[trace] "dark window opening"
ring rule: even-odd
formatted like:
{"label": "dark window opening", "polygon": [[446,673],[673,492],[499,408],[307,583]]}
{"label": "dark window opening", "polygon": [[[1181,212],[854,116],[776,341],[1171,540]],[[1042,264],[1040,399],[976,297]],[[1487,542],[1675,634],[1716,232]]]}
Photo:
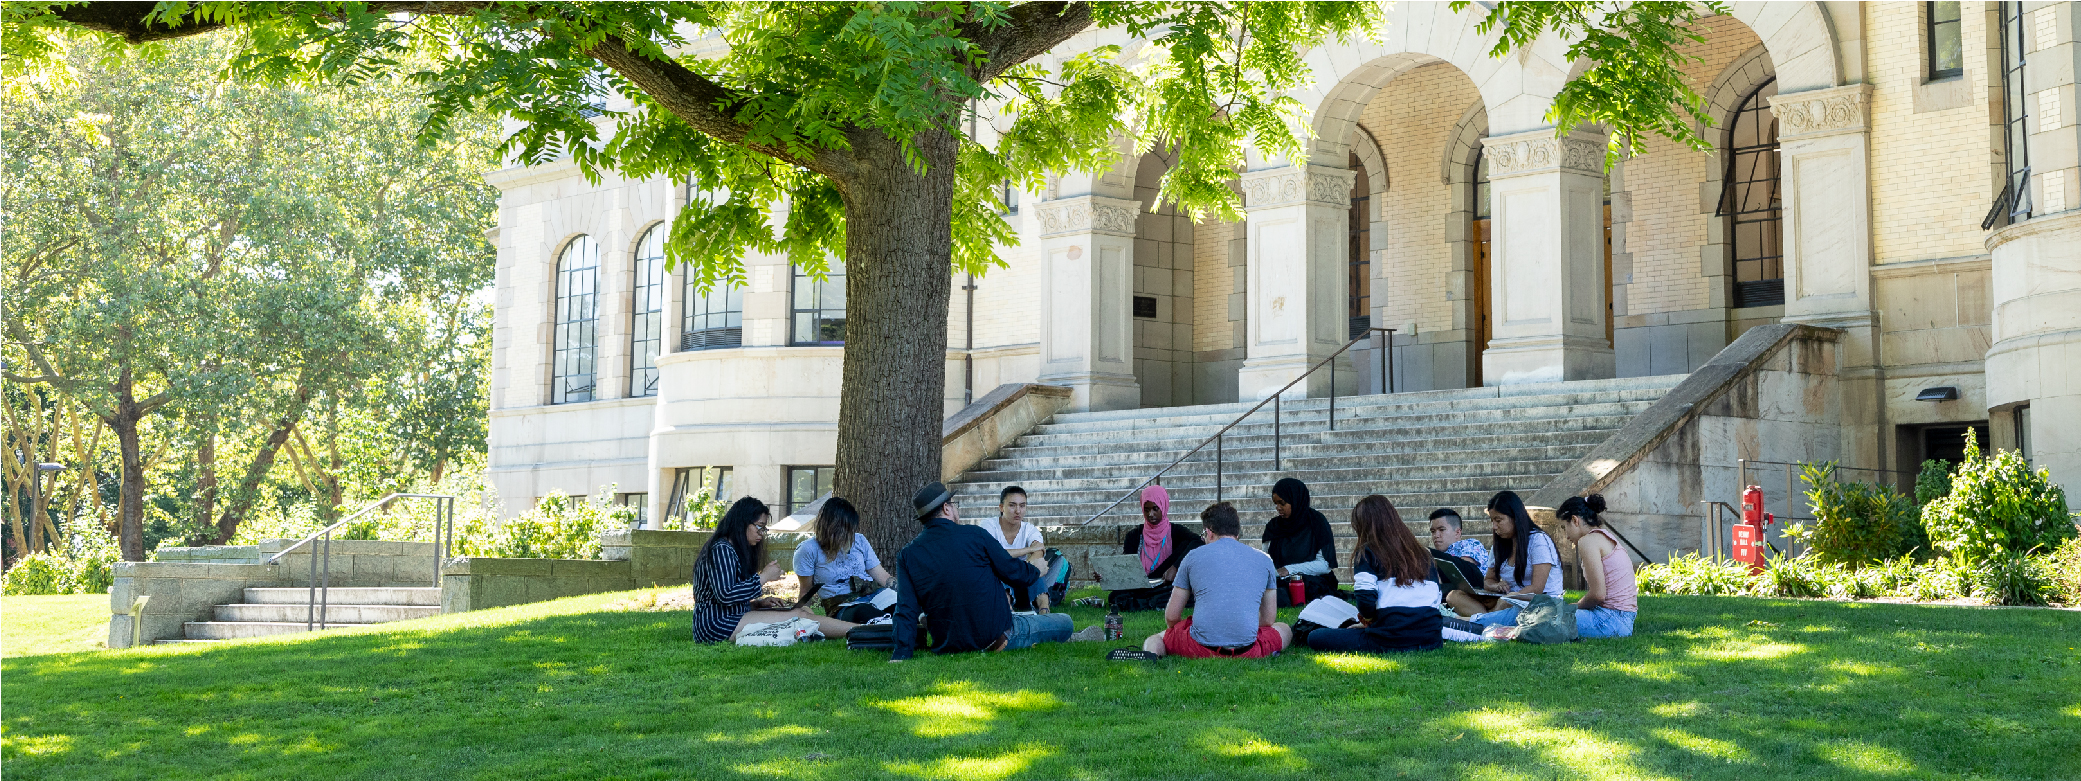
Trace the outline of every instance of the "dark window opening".
{"label": "dark window opening", "polygon": [[845,341],[846,277],[844,263],[831,263],[823,281],[816,280],[798,267],[794,267],[792,296],[793,318],[792,343],[796,345],[842,345]]}
{"label": "dark window opening", "polygon": [[1154,297],[1146,296],[1134,296],[1132,300],[1133,310],[1133,316],[1137,318],[1152,319],[1157,318],[1157,302]]}
{"label": "dark window opening", "polygon": [[588,236],[579,236],[568,243],[557,260],[552,368],[551,404],[592,401],[595,396],[596,374],[599,251],[597,244]]}
{"label": "dark window opening", "polygon": [[1767,99],[1778,92],[1774,77],[1750,92],[1739,104],[1727,134],[1726,163],[1718,215],[1726,219],[1734,263],[1734,306],[1738,308],[1780,305],[1784,304],[1782,229],[1778,127],[1776,117],[1768,108]]}
{"label": "dark window opening", "polygon": [[1968,430],[1972,431],[1983,457],[1992,451],[1988,428],[1984,423],[1970,425],[1934,426],[1926,427],[1921,431],[1923,460],[1938,459],[1946,461],[1954,467],[1963,459]]}
{"label": "dark window opening", "polygon": [[1347,265],[1348,339],[1356,339],[1368,333],[1371,326],[1372,297],[1371,292],[1372,278],[1370,266],[1370,199],[1368,173],[1355,155],[1349,157],[1349,168],[1356,173],[1350,195],[1351,204],[1347,218]]}
{"label": "dark window opening", "polygon": [[1928,51],[1926,78],[1933,80],[1962,76],[1964,59],[1962,46],[1960,2],[1924,2],[1926,50]]}

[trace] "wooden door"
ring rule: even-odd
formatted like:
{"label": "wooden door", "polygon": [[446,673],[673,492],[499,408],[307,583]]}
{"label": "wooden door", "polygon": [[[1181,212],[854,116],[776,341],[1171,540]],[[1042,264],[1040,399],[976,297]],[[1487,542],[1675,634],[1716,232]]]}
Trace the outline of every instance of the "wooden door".
{"label": "wooden door", "polygon": [[1492,337],[1490,267],[1490,218],[1483,217],[1472,220],[1473,244],[1473,287],[1471,298],[1473,305],[1476,334],[1471,364],[1470,387],[1483,386],[1482,357]]}

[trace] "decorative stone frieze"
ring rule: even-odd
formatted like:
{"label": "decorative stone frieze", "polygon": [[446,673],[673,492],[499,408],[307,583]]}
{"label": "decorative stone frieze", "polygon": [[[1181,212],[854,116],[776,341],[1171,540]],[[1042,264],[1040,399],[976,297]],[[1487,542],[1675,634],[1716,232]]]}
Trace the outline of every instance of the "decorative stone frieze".
{"label": "decorative stone frieze", "polygon": [[1491,180],[1513,176],[1562,170],[1602,176],[1605,146],[1601,138],[1572,136],[1567,138],[1556,137],[1550,129],[1485,139],[1482,144]]}
{"label": "decorative stone frieze", "polygon": [[1833,88],[1812,90],[1777,95],[1768,99],[1779,122],[1779,137],[1781,142],[1868,130],[1868,107],[1869,85],[1859,84]]}
{"label": "decorative stone frieze", "polygon": [[1081,196],[1072,198],[1043,202],[1037,206],[1037,213],[1044,237],[1078,233],[1095,233],[1133,238],[1136,234],[1138,204],[1133,201],[1095,196]]}
{"label": "decorative stone frieze", "polygon": [[1280,168],[1248,173],[1241,178],[1246,210],[1287,205],[1304,202],[1346,208],[1350,207],[1350,192],[1356,173],[1350,170],[1311,165]]}

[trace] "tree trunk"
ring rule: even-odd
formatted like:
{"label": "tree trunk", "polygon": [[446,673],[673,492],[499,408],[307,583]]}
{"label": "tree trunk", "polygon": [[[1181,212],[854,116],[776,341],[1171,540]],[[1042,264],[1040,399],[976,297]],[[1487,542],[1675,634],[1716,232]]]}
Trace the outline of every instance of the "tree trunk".
{"label": "tree trunk", "polygon": [[918,531],[910,498],[921,488],[939,479],[946,365],[948,303],[951,289],[951,220],[956,138],[940,132],[913,138],[929,167],[922,177],[905,164],[898,143],[869,131],[854,134],[853,154],[859,165],[858,174],[838,183],[846,208],[847,321],[834,481],[835,493],[852,501],[862,516],[862,532],[885,559],[891,560]]}
{"label": "tree trunk", "polygon": [[313,394],[308,386],[299,385],[289,408],[277,421],[270,435],[252,461],[234,492],[228,499],[223,514],[217,519],[217,535],[212,544],[226,544],[232,539],[240,522],[254,504],[259,486],[271,469],[276,456],[295,429]]}
{"label": "tree trunk", "polygon": [[194,507],[194,521],[198,527],[214,522],[217,493],[217,473],[215,468],[216,452],[216,429],[214,416],[204,414],[196,453],[197,473],[196,489],[193,497]]}
{"label": "tree trunk", "polygon": [[126,383],[115,415],[104,420],[117,436],[121,462],[121,485],[118,515],[118,538],[122,557],[124,561],[140,562],[146,559],[142,528],[144,475],[138,428],[141,415],[137,410]]}

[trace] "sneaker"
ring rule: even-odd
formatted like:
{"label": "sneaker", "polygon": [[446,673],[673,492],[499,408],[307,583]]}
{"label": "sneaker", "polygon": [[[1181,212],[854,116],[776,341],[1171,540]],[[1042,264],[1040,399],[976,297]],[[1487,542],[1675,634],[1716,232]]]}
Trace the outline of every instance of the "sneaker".
{"label": "sneaker", "polygon": [[1107,604],[1104,597],[1086,597],[1075,600],[1073,604],[1082,607],[1103,607]]}
{"label": "sneaker", "polygon": [[1093,624],[1070,636],[1070,642],[1092,642],[1104,640],[1104,627],[1100,624]]}

